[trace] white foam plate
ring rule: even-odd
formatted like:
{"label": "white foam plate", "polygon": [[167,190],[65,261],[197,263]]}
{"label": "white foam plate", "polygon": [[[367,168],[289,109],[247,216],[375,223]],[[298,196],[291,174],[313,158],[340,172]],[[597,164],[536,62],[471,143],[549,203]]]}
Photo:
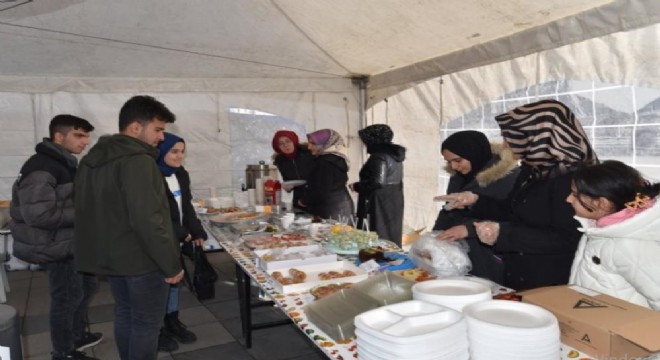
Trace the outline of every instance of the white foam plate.
{"label": "white foam plate", "polygon": [[503,286],[492,281],[491,280],[475,276],[455,276],[451,277],[447,277],[443,279],[450,280],[465,280],[474,282],[479,283],[491,289],[492,294],[496,294],[500,293],[500,288],[504,288]]}
{"label": "white foam plate", "polygon": [[457,350],[463,347],[467,347],[468,341],[466,334],[466,329],[457,329],[463,331],[449,331],[445,334],[441,334],[433,338],[433,342],[425,339],[421,341],[407,341],[398,343],[379,338],[356,328],[355,333],[357,337],[356,343],[361,344],[367,344],[368,347],[375,347],[391,353],[400,354],[405,354],[408,356],[429,356],[433,354],[442,354]]}
{"label": "white foam plate", "polygon": [[479,283],[467,280],[453,280],[439,279],[437,280],[431,280],[415,284],[412,288],[413,293],[417,292],[432,296],[447,297],[460,297],[486,294],[490,295],[490,287],[487,287]]}
{"label": "white foam plate", "polygon": [[283,181],[282,183],[283,187],[284,185],[292,187],[296,187],[299,186],[304,185],[308,182],[305,180],[290,180],[288,181]]}
{"label": "white foam plate", "polygon": [[398,359],[402,357],[406,357],[425,358],[437,356],[445,356],[448,354],[454,353],[460,350],[467,351],[469,345],[466,337],[461,337],[460,334],[446,334],[452,336],[434,338],[433,341],[416,342],[408,344],[397,344],[392,342],[388,342],[366,334],[356,328],[357,341],[358,348],[363,348],[378,355],[393,359]]}
{"label": "white foam plate", "polygon": [[453,326],[462,325],[464,319],[462,314],[454,310],[438,305],[412,300],[371,310],[356,316],[354,321],[357,328],[368,334],[390,342],[401,343],[420,341],[424,339],[431,339],[447,331],[454,331]]}
{"label": "white foam plate", "polygon": [[[369,346],[369,344],[363,344],[357,343],[357,351],[360,359],[362,359],[365,354],[368,358],[377,359],[385,359],[390,360],[394,359],[401,360],[429,360],[444,359],[446,358],[444,354],[430,354],[421,356],[419,355],[403,353],[393,353],[374,346]],[[468,352],[467,344],[464,345],[466,346],[462,349],[464,353]],[[452,360],[456,360],[453,357]]]}
{"label": "white foam plate", "polygon": [[495,327],[499,329],[524,329],[528,331],[535,329],[540,330],[544,330],[557,327],[558,323],[556,317],[548,311],[538,306],[530,304],[504,300],[491,300],[470,304],[463,309],[463,313],[468,319],[468,324],[474,324],[470,320],[474,319],[476,322],[486,326]]}

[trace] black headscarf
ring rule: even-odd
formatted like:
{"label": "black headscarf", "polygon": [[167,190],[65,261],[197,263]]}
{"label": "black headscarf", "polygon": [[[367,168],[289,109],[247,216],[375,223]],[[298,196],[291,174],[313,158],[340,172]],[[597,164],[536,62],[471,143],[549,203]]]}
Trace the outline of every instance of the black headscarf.
{"label": "black headscarf", "polygon": [[474,178],[485,167],[492,157],[492,153],[490,143],[487,137],[479,131],[467,130],[455,133],[446,138],[441,146],[441,150],[448,150],[464,159],[470,161],[471,165],[471,172],[465,175],[458,174],[466,178],[466,182]]}
{"label": "black headscarf", "polygon": [[389,126],[385,124],[376,124],[365,127],[364,129],[358,131],[358,135],[367,148],[367,152],[371,153],[370,149],[374,148],[376,146],[386,144],[391,144],[393,137],[393,132]]}

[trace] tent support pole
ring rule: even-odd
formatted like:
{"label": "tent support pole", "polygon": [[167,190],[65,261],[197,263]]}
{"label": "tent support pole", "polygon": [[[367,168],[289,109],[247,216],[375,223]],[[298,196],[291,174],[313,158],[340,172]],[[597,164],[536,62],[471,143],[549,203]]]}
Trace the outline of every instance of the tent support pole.
{"label": "tent support pole", "polygon": [[352,77],[352,83],[358,87],[359,93],[359,109],[360,123],[361,129],[367,126],[366,112],[367,96],[367,86],[370,79],[366,76],[361,76],[357,77]]}
{"label": "tent support pole", "polygon": [[[369,80],[369,76],[357,76],[352,78],[352,83],[358,86],[359,94],[358,92],[359,98],[358,100],[359,104],[360,130],[367,126],[367,115],[366,111],[367,101],[367,87]],[[361,162],[364,163],[365,159],[365,152],[363,151],[361,155]]]}

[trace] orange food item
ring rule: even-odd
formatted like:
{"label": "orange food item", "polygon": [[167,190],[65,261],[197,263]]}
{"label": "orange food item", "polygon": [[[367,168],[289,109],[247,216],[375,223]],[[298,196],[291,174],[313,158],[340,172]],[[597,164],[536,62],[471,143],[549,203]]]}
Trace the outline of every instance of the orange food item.
{"label": "orange food item", "polygon": [[342,283],[340,284],[331,284],[314,288],[309,292],[317,299],[324,298],[333,294],[343,289],[351,287],[354,284],[350,283]]}
{"label": "orange food item", "polygon": [[422,269],[416,268],[414,269],[403,270],[397,274],[407,279],[413,281],[419,282],[438,278],[434,275],[433,275]]}
{"label": "orange food item", "polygon": [[280,271],[276,271],[271,274],[271,277],[278,282],[283,285],[288,285],[302,283],[306,280],[306,273],[302,271],[293,268],[289,270],[289,277],[285,277]]}

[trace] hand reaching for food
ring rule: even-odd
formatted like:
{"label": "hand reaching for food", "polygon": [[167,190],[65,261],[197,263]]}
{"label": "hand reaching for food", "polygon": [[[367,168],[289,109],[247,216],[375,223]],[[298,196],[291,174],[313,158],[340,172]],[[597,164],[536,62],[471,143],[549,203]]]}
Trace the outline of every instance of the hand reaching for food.
{"label": "hand reaching for food", "polygon": [[436,239],[441,240],[455,241],[465,239],[468,235],[468,231],[466,225],[458,225],[450,228],[442,232],[436,236]]}
{"label": "hand reaching for food", "polygon": [[446,210],[459,209],[463,209],[474,204],[478,200],[479,196],[471,191],[467,191],[439,196],[434,197],[434,201],[445,201],[447,202],[443,208]]}

